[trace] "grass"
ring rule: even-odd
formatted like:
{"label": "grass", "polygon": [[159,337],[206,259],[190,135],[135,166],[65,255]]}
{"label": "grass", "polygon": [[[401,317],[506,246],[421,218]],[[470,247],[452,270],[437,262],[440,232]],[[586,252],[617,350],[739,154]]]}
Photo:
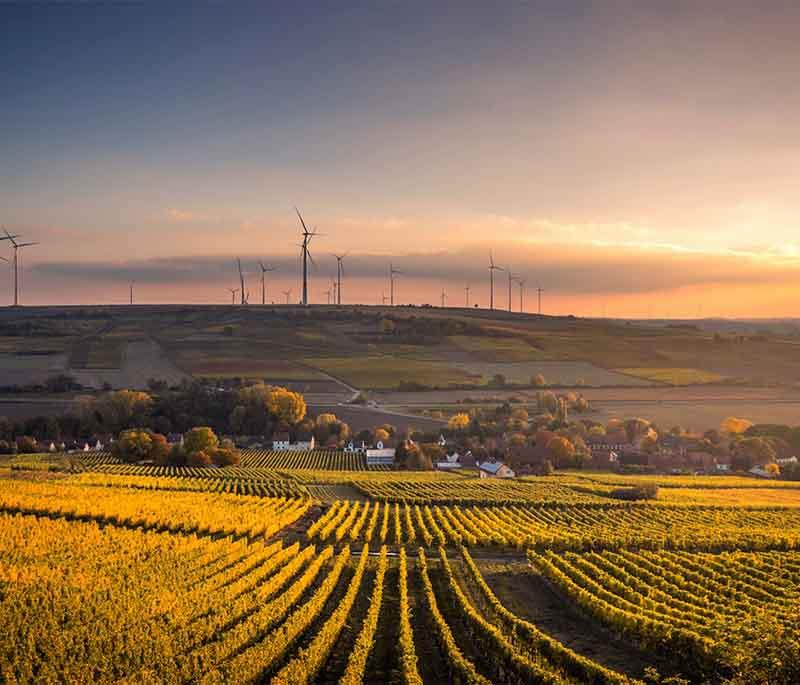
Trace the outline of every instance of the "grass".
{"label": "grass", "polygon": [[473,353],[480,357],[502,362],[514,362],[535,361],[544,358],[541,351],[532,346],[525,340],[518,337],[490,337],[468,336],[451,336],[450,341],[462,350]]}
{"label": "grass", "polygon": [[728,378],[718,373],[692,368],[644,367],[616,369],[621,373],[645,379],[671,385],[690,385],[723,382]]}
{"label": "grass", "polygon": [[477,384],[480,380],[475,375],[441,362],[419,360],[387,356],[355,357],[313,358],[305,360],[307,364],[320,369],[357,387],[368,389],[390,389],[398,387],[402,382],[414,382],[433,387],[445,387],[456,384]]}

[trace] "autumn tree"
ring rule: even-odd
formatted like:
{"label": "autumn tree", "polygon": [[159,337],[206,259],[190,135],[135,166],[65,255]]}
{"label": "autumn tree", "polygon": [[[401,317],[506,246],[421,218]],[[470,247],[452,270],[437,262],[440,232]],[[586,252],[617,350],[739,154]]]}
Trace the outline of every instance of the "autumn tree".
{"label": "autumn tree", "polygon": [[148,429],[137,428],[123,431],[118,438],[112,445],[112,453],[121,460],[128,463],[146,460],[152,460],[161,466],[168,462],[169,446],[165,437]]}
{"label": "autumn tree", "polygon": [[206,426],[192,428],[184,436],[183,446],[188,456],[200,452],[204,452],[215,449],[219,446],[219,439],[211,428]]}
{"label": "autumn tree", "polygon": [[294,392],[282,387],[273,387],[268,397],[267,406],[270,412],[278,421],[289,425],[293,425],[299,422],[305,417],[307,409],[306,403],[304,397],[299,393]]}
{"label": "autumn tree", "polygon": [[535,387],[545,387],[547,384],[545,377],[540,373],[532,376],[531,381],[531,385]]}
{"label": "autumn tree", "polygon": [[562,467],[571,465],[575,456],[575,448],[572,442],[564,437],[556,436],[547,443],[547,448],[555,460],[558,467]]}
{"label": "autumn tree", "polygon": [[451,417],[448,422],[448,429],[455,432],[466,430],[471,421],[469,415],[465,413],[458,413]]}
{"label": "autumn tree", "polygon": [[730,416],[723,420],[720,426],[720,433],[731,436],[740,435],[753,425],[753,423],[746,419]]}

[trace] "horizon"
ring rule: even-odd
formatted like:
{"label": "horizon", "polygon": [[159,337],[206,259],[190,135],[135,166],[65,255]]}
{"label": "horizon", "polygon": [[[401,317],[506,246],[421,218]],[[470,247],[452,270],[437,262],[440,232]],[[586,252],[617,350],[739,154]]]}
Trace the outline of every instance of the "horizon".
{"label": "horizon", "polygon": [[[777,2],[760,9],[744,3],[624,8],[617,3],[569,3],[492,7],[471,3],[320,7],[310,16],[278,4],[240,3],[235,9],[187,4],[130,6],[1,6],[0,33],[8,55],[0,67],[4,108],[0,115],[0,145],[8,162],[0,171],[1,226],[41,245],[22,251],[22,305],[125,304],[133,280],[137,303],[225,304],[238,280],[234,258],[243,258],[253,303],[260,302],[258,259],[280,265],[267,284],[272,293],[299,288],[297,204],[308,224],[325,234],[314,240],[311,303],[322,304],[336,263],[330,252],[347,252],[343,301],[375,305],[388,290],[387,267],[391,259],[408,273],[398,280],[398,302],[437,305],[444,289],[451,305],[461,304],[468,284],[473,303],[488,306],[488,255],[527,279],[524,309],[536,312],[536,287],[544,288],[543,313],[601,318],[794,318],[800,245],[796,237],[800,96],[793,84],[800,58],[792,43],[800,27],[800,8]],[[500,273],[495,294],[497,308],[508,306],[504,275]],[[10,286],[1,286],[0,301],[11,301]]]}

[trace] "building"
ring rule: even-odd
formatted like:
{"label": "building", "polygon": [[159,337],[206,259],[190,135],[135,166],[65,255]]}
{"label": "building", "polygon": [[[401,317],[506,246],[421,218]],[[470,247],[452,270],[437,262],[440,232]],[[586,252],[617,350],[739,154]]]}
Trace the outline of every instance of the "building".
{"label": "building", "polygon": [[478,465],[479,474],[480,478],[515,478],[515,472],[503,462],[485,462]]}
{"label": "building", "polygon": [[380,440],[372,447],[366,448],[364,453],[366,457],[367,466],[393,466],[397,448],[386,445]]}
{"label": "building", "polygon": [[456,450],[450,454],[446,454],[445,460],[436,462],[435,467],[439,470],[445,470],[461,468],[475,465],[475,460],[470,450],[463,455]]}
{"label": "building", "polygon": [[272,449],[276,451],[304,451],[313,450],[316,444],[313,434],[309,439],[292,442],[288,433],[284,432],[273,434]]}

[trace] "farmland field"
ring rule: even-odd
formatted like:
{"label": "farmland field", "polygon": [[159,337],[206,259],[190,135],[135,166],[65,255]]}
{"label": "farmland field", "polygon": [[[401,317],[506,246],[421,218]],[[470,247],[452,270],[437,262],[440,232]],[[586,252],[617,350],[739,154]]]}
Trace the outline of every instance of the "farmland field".
{"label": "farmland field", "polygon": [[650,482],[644,477],[574,472],[513,482],[487,481],[458,474],[351,471],[347,460],[333,453],[310,471],[303,454],[273,453],[283,461],[269,468],[270,454],[254,452],[246,465],[224,468],[137,466],[89,461],[80,471],[53,481],[0,477],[0,618],[0,673],[9,682],[41,682],[63,678],[71,682],[442,682],[452,678],[477,683],[633,683],[648,667],[695,682],[720,682],[737,671],[749,650],[749,630],[789,628],[800,591],[800,517],[795,488],[741,478],[662,477],[660,498],[650,503],[624,503],[607,496],[612,485]]}
{"label": "farmland field", "polygon": [[410,359],[401,357],[379,356],[366,356],[368,357],[309,358],[304,361],[309,365],[318,368],[355,386],[370,389],[397,388],[402,382],[412,382],[435,387],[464,384],[477,384],[480,380],[480,374],[459,368],[444,362]]}
{"label": "farmland field", "polygon": [[624,368],[617,370],[621,373],[663,383],[670,385],[688,385],[708,383],[717,383],[726,380],[726,377],[716,373],[690,368]]}

